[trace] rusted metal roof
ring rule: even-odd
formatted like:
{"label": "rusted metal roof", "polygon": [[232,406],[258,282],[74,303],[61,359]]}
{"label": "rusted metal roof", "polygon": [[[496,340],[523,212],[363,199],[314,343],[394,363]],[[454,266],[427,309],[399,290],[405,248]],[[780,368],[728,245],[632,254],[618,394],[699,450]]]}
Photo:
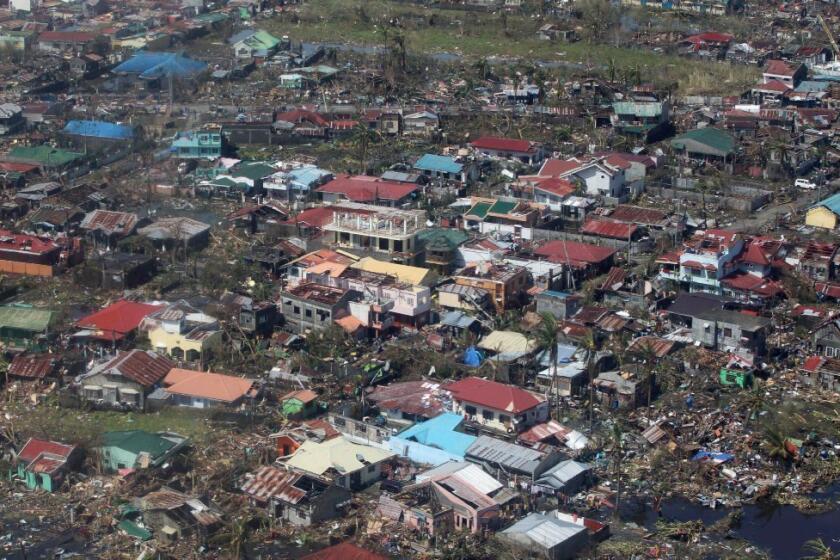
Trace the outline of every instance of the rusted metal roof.
{"label": "rusted metal roof", "polygon": [[649,349],[653,351],[658,358],[666,357],[677,345],[677,341],[668,340],[653,336],[643,336],[633,340],[627,348],[627,352],[643,352]]}
{"label": "rusted metal roof", "polygon": [[137,225],[138,219],[137,215],[132,213],[102,210],[96,210],[86,215],[80,226],[82,229],[94,231],[101,231],[107,234],[114,234],[127,235],[131,233]]}
{"label": "rusted metal roof", "polygon": [[24,354],[18,354],[9,365],[8,372],[10,376],[32,379],[42,379],[54,373],[58,364],[58,360],[55,355],[51,354],[30,355]]}
{"label": "rusted metal roof", "polygon": [[300,473],[284,470],[271,466],[262,466],[242,487],[242,491],[260,502],[266,502],[273,498],[296,505],[307,497],[307,492],[294,485],[304,476]]}
{"label": "rusted metal roof", "polygon": [[135,382],[145,387],[151,387],[164,378],[175,365],[171,360],[154,352],[135,349],[128,352],[122,352],[108,362],[96,369],[91,373],[101,373],[105,372],[118,375]]}

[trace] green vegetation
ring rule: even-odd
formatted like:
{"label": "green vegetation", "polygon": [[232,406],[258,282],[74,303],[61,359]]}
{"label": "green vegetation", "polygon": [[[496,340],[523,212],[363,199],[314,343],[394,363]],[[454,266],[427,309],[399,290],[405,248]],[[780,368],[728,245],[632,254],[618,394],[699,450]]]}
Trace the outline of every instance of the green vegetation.
{"label": "green vegetation", "polygon": [[311,0],[300,13],[271,20],[264,25],[271,33],[287,35],[296,40],[348,43],[361,46],[389,46],[397,36],[410,54],[453,53],[471,59],[495,57],[568,63],[573,70],[603,74],[608,66],[623,71],[636,70],[642,81],[651,81],[662,84],[677,83],[681,93],[738,93],[758,77],[758,68],[692,60],[631,47],[614,46],[603,43],[604,31],[600,26],[586,23],[597,16],[598,2],[593,2],[592,14],[583,13],[581,22],[586,40],[574,43],[563,43],[541,40],[536,33],[545,20],[524,15],[431,9],[383,0]]}

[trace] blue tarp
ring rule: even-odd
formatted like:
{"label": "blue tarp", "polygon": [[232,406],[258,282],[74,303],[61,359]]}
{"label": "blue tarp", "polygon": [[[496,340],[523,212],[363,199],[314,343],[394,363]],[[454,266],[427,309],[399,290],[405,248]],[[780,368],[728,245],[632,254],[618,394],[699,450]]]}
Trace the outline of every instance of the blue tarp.
{"label": "blue tarp", "polygon": [[472,366],[476,367],[480,365],[484,358],[481,352],[474,347],[475,346],[471,346],[465,350],[464,355],[463,362],[465,365]]}
{"label": "blue tarp", "polygon": [[716,452],[711,452],[703,450],[699,450],[692,458],[692,461],[711,461],[715,463],[723,463],[734,459],[734,455],[726,453]]}
{"label": "blue tarp", "polygon": [[126,61],[117,66],[113,71],[118,74],[136,74],[142,79],[152,79],[170,76],[182,78],[189,78],[201,73],[208,67],[207,63],[188,58],[179,54],[166,52],[139,52]]}
{"label": "blue tarp", "polygon": [[64,127],[63,132],[68,134],[99,138],[121,140],[128,140],[132,138],[134,134],[134,129],[130,126],[101,121],[79,120],[72,120]]}

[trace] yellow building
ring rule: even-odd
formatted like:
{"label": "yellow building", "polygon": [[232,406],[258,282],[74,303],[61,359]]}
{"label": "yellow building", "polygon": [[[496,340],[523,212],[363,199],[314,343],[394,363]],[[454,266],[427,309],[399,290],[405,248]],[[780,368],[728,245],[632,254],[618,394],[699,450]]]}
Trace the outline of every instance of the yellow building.
{"label": "yellow building", "polygon": [[147,332],[152,348],[181,362],[198,364],[203,366],[221,346],[223,338],[222,332],[216,319],[194,309],[184,302],[178,302],[148,316],[144,321],[143,327]]}
{"label": "yellow building", "polygon": [[[808,226],[832,230],[837,227],[838,210],[840,212],[840,199],[835,200],[840,194],[834,195],[816,205],[808,210],[806,214],[805,223]],[[835,203],[829,206],[831,200]]]}

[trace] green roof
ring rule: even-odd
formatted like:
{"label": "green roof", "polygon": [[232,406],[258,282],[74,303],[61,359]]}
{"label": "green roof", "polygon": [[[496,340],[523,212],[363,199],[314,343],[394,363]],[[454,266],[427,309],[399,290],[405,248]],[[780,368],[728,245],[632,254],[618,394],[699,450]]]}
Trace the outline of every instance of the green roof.
{"label": "green roof", "polygon": [[46,331],[52,320],[53,312],[49,310],[15,306],[0,306],[0,328],[5,328],[29,331],[34,332],[41,332]]}
{"label": "green roof", "polygon": [[662,102],[644,102],[622,101],[613,103],[614,112],[618,115],[633,115],[642,118],[651,118],[660,116],[662,113]]}
{"label": "green roof", "polygon": [[118,528],[131,536],[144,541],[150,540],[152,536],[151,532],[144,528],[129,520],[123,520],[118,524]]}
{"label": "green roof", "polygon": [[215,23],[228,20],[229,16],[226,14],[218,12],[209,12],[211,13],[200,14],[194,17],[194,21],[209,23]]}
{"label": "green roof", "polygon": [[434,248],[441,250],[451,250],[456,248],[468,239],[469,235],[462,230],[449,228],[432,228],[423,231],[418,234],[418,238],[424,243],[427,249]]}
{"label": "green roof", "polygon": [[83,157],[84,154],[55,148],[48,145],[40,146],[19,146],[12,148],[8,154],[8,158],[19,160],[25,160],[46,166],[63,166]]}
{"label": "green roof", "polygon": [[466,212],[466,215],[475,216],[482,219],[486,216],[492,205],[491,203],[484,202],[480,202],[475,204],[472,208]]}
{"label": "green roof", "polygon": [[513,209],[517,207],[518,202],[503,201],[497,200],[492,206],[487,213],[502,214],[506,214],[510,213]]}
{"label": "green roof", "polygon": [[139,454],[145,452],[155,459],[163,455],[177,444],[172,441],[158,435],[141,430],[124,431],[106,432],[103,436],[104,447],[114,447],[135,454]]}
{"label": "green roof", "polygon": [[272,175],[278,172],[278,169],[264,162],[258,161],[247,161],[240,163],[233,169],[229,172],[233,176],[241,176],[256,181]]}
{"label": "green roof", "polygon": [[[708,152],[717,155],[727,155],[732,154],[735,150],[736,142],[734,137],[719,129],[711,127],[693,129],[671,140],[671,146],[676,149],[681,150],[697,151],[701,153]],[[705,150],[701,149],[704,147],[708,148]]]}

